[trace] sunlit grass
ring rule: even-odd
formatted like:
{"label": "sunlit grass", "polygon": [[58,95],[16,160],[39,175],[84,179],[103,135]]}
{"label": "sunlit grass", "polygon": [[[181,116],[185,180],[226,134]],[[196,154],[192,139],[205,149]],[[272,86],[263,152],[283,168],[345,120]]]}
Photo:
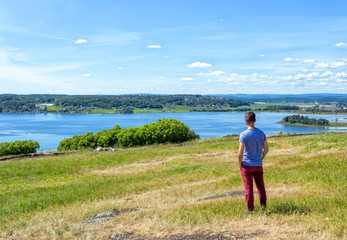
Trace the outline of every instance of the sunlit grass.
{"label": "sunlit grass", "polygon": [[[286,236],[292,232],[296,239],[315,238],[322,235],[326,239],[340,239],[346,237],[346,202],[346,189],[347,177],[346,170],[347,133],[328,133],[324,134],[269,138],[270,151],[268,156],[264,161],[265,183],[268,194],[268,208],[266,212],[258,211],[259,205],[256,194],[255,198],[256,214],[249,216],[245,215],[245,202],[243,196],[206,200],[202,199],[232,191],[244,191],[237,162],[238,138],[234,137],[196,141],[183,146],[171,145],[160,145],[147,149],[131,149],[114,152],[82,152],[65,155],[0,162],[0,237],[27,237],[31,239],[71,239],[106,238],[116,231],[130,231],[140,234],[163,234],[171,232],[190,232],[203,231],[208,225],[211,231],[224,232],[230,227],[236,231],[247,231],[250,221],[258,225],[259,230],[267,228],[264,224],[271,225],[271,231],[261,239],[268,239],[271,235]],[[104,224],[88,227],[81,227],[80,223],[99,212],[141,207],[142,211],[122,215]]]}

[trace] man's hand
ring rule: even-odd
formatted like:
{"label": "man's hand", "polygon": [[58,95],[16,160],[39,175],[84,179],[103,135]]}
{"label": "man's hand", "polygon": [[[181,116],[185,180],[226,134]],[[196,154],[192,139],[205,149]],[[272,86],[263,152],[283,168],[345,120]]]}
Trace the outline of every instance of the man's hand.
{"label": "man's hand", "polygon": [[267,154],[269,150],[268,144],[266,140],[263,142],[263,150],[261,158],[264,159]]}
{"label": "man's hand", "polygon": [[245,143],[240,142],[238,153],[239,168],[240,166],[241,168],[242,164],[243,156],[245,147]]}

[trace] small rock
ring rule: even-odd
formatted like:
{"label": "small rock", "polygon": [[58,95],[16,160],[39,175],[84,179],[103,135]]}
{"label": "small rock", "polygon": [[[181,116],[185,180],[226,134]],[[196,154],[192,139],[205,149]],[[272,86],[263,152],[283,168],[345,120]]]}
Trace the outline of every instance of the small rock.
{"label": "small rock", "polygon": [[120,232],[122,233],[117,233],[112,235],[109,240],[120,240],[125,239],[132,235],[132,233],[124,232]]}
{"label": "small rock", "polygon": [[126,209],[110,211],[103,212],[95,215],[90,219],[82,224],[84,225],[93,224],[104,222],[110,220],[111,220],[120,214],[133,212],[138,211],[143,209],[141,208],[129,208],[131,209]]}
{"label": "small rock", "polygon": [[117,214],[115,212],[111,212],[109,211],[107,212],[103,212],[95,215],[90,219],[86,222],[83,224],[92,224],[96,223],[103,222],[113,219]]}
{"label": "small rock", "polygon": [[102,151],[104,149],[102,147],[98,147],[97,146],[96,151]]}

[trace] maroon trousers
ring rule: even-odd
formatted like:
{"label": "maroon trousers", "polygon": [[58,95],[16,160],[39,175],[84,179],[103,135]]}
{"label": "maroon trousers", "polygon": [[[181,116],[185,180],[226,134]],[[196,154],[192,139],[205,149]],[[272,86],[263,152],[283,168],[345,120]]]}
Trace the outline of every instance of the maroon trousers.
{"label": "maroon trousers", "polygon": [[266,207],[266,194],[264,182],[263,177],[263,170],[262,166],[259,167],[242,165],[240,169],[244,185],[245,190],[245,194],[247,206],[247,210],[251,213],[254,209],[254,203],[253,182],[253,177],[256,184],[260,201],[260,205],[263,207]]}

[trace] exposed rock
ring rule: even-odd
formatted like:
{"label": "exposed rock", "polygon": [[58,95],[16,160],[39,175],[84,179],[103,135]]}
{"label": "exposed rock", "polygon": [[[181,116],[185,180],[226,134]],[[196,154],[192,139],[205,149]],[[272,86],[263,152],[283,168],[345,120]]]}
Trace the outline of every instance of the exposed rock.
{"label": "exposed rock", "polygon": [[81,224],[85,225],[94,224],[103,222],[111,220],[117,216],[124,213],[134,212],[137,211],[142,210],[142,208],[132,208],[130,209],[126,209],[111,211],[104,212],[94,215],[91,219]]}
{"label": "exposed rock", "polygon": [[220,240],[241,239],[250,239],[257,236],[262,235],[263,235],[267,232],[258,232],[250,234],[241,235],[225,234],[216,234],[212,235],[204,233],[199,233],[187,235],[174,235],[163,237],[141,236],[137,236],[130,233],[121,233],[113,234],[109,240],[120,240],[124,239],[135,240]]}
{"label": "exposed rock", "polygon": [[112,235],[109,240],[118,240],[127,239],[130,235],[131,237],[132,233],[124,232],[120,232],[122,233],[117,233]]}
{"label": "exposed rock", "polygon": [[207,157],[218,156],[222,156],[226,154],[224,153],[219,153],[215,154],[212,154],[198,155],[192,157]]}
{"label": "exposed rock", "polygon": [[164,163],[169,161],[169,159],[164,159],[166,160],[162,160],[147,162],[141,163],[138,165],[148,165],[153,164]]}
{"label": "exposed rock", "polygon": [[[245,192],[243,191],[228,191],[230,192],[226,192],[220,195],[217,195],[201,199],[199,201],[214,199],[225,198],[225,197],[229,197],[229,196],[234,198],[235,197],[245,196]],[[253,192],[256,194],[257,194],[257,192]]]}
{"label": "exposed rock", "polygon": [[53,155],[61,155],[70,153],[74,153],[78,151],[60,151],[58,152],[49,152],[31,153],[27,154],[13,155],[0,157],[0,161],[10,160],[11,159],[22,158],[26,158],[39,157]]}
{"label": "exposed rock", "polygon": [[104,147],[106,148],[101,147],[97,147],[96,150],[97,151],[117,151],[117,149],[113,148],[108,147],[110,148],[108,148]]}

